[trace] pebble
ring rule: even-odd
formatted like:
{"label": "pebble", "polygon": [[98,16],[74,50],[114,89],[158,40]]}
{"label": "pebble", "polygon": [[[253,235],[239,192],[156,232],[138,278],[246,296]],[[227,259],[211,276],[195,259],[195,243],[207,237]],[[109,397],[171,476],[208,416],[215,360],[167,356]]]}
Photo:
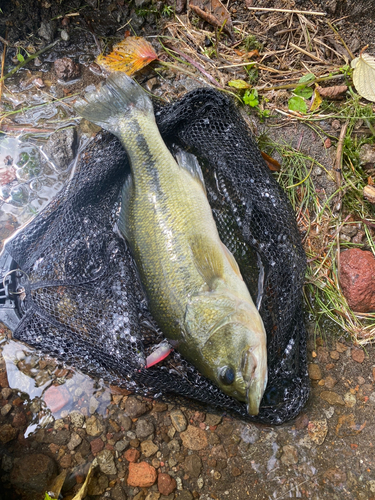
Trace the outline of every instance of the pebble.
{"label": "pebble", "polygon": [[324,379],[325,385],[325,386],[327,389],[331,389],[337,384],[337,380],[333,377],[329,375]]}
{"label": "pebble", "polygon": [[344,400],[346,407],[352,408],[353,407],[356,405],[356,397],[355,395],[350,393],[351,392],[347,392],[344,396]]}
{"label": "pebble", "polygon": [[145,498],[145,500],[159,500],[161,495],[160,494],[159,492],[150,491]]}
{"label": "pebble", "polygon": [[308,370],[309,378],[312,380],[319,380],[323,377],[322,376],[321,370],[318,364],[314,363],[310,363],[308,366]]}
{"label": "pebble", "polygon": [[334,405],[345,405],[345,403],[342,397],[338,394],[332,391],[322,391],[320,395],[320,398],[328,402],[329,404]]}
{"label": "pebble", "polygon": [[127,480],[128,486],[136,486],[140,487],[145,488],[152,486],[156,481],[157,477],[157,473],[154,467],[145,462],[138,463],[129,463],[129,474]]}
{"label": "pebble", "polygon": [[140,451],[133,448],[131,448],[127,450],[124,455],[124,458],[130,462],[134,463],[137,462],[140,457]]}
{"label": "pebble", "polygon": [[104,448],[104,443],[101,438],[97,438],[93,440],[90,443],[91,452],[94,456]]}
{"label": "pebble", "polygon": [[198,478],[200,475],[202,468],[202,463],[201,459],[198,455],[192,454],[194,455],[188,455],[185,460],[184,465],[184,469],[187,474],[191,477],[194,478]]}
{"label": "pebble", "polygon": [[176,500],[192,500],[193,498],[193,496],[191,492],[187,490],[181,490],[183,491],[178,491],[176,496]]}
{"label": "pebble", "polygon": [[352,348],[351,351],[351,356],[353,360],[359,363],[361,363],[363,362],[365,358],[365,354],[363,350],[361,349],[356,348]]}
{"label": "pebble", "polygon": [[149,457],[155,454],[159,449],[159,447],[151,441],[145,441],[141,443],[141,450],[143,455],[148,458]]}
{"label": "pebble", "polygon": [[93,416],[89,417],[86,421],[86,433],[90,436],[96,437],[103,433],[104,429],[103,425],[97,417]]}
{"label": "pebble", "polygon": [[52,160],[56,168],[60,171],[65,171],[73,160],[75,152],[76,134],[75,130],[72,128],[68,128],[63,130],[59,130],[51,134],[44,148],[44,151],[48,157]]}
{"label": "pebble", "polygon": [[111,451],[107,449],[104,449],[98,453],[96,457],[99,466],[101,471],[104,474],[116,474],[117,470],[114,462],[114,458]]}
{"label": "pebble", "polygon": [[5,405],[1,408],[1,414],[2,416],[6,416],[11,410],[12,408],[12,404],[9,404],[9,403]]}
{"label": "pebble", "polygon": [[47,488],[49,482],[56,472],[56,464],[53,459],[41,453],[36,453],[32,454],[26,454],[17,461],[12,469],[10,476],[10,480],[13,485],[18,488],[41,492],[43,495]]}
{"label": "pebble", "polygon": [[129,446],[129,441],[128,441],[124,439],[123,440],[117,441],[115,445],[115,450],[121,453]]}
{"label": "pebble", "polygon": [[324,441],[328,432],[328,424],[326,419],[321,419],[319,420],[311,420],[308,425],[308,434],[311,440],[312,441],[318,445],[322,445]]}
{"label": "pebble", "polygon": [[330,354],[331,359],[335,360],[339,360],[340,356],[340,354],[336,351],[331,351]]}
{"label": "pebble", "polygon": [[290,465],[297,464],[298,462],[298,454],[297,450],[294,446],[290,445],[284,445],[282,449],[282,454],[281,459],[280,459],[283,464],[288,466]]}
{"label": "pebble", "polygon": [[71,398],[69,391],[62,385],[59,386],[51,385],[45,392],[43,396],[44,401],[53,414],[62,409],[64,406],[70,402]]}
{"label": "pebble", "polygon": [[73,79],[78,77],[80,73],[80,69],[79,65],[75,63],[72,59],[67,57],[63,57],[54,61],[54,67],[57,77],[65,81]]}
{"label": "pebble", "polygon": [[94,414],[98,408],[99,406],[99,401],[93,396],[91,396],[89,403],[89,410],[90,414]]}
{"label": "pebble", "polygon": [[84,416],[78,411],[75,410],[70,413],[70,420],[72,424],[75,428],[82,428],[84,424]]}
{"label": "pebble", "polygon": [[204,481],[202,477],[199,477],[197,480],[197,487],[200,489],[202,489],[204,485]]}
{"label": "pebble", "polygon": [[140,439],[143,439],[151,435],[155,430],[153,423],[149,420],[143,419],[141,419],[136,422],[136,437]]}
{"label": "pebble", "polygon": [[182,432],[186,430],[187,426],[187,422],[186,418],[181,410],[175,410],[170,413],[170,415],[171,421],[173,426],[177,432]]}
{"label": "pebble", "polygon": [[147,409],[148,409],[146,404],[145,403],[134,396],[129,396],[131,397],[128,397],[124,405],[124,409],[129,418],[137,418],[146,413]]}
{"label": "pebble", "polygon": [[12,389],[8,387],[3,387],[1,391],[1,396],[2,394],[3,399],[7,400],[12,394]]}
{"label": "pebble", "polygon": [[67,446],[70,451],[74,450],[82,441],[82,439],[79,434],[78,434],[74,432],[71,435],[70,441],[69,442]]}
{"label": "pebble", "polygon": [[220,415],[208,413],[207,412],[205,421],[208,426],[211,427],[216,426],[220,424],[222,420],[222,416]]}
{"label": "pebble", "polygon": [[17,435],[17,431],[12,425],[8,424],[5,424],[0,426],[0,442],[4,444],[9,442],[13,440]]}
{"label": "pebble", "polygon": [[160,473],[158,476],[158,489],[161,494],[167,496],[171,494],[177,487],[176,479],[172,478],[169,474],[164,473]]}
{"label": "pebble", "polygon": [[188,425],[187,430],[181,433],[180,436],[185,447],[191,450],[196,451],[204,449],[208,446],[207,433],[203,430],[197,427],[191,426],[193,425]]}

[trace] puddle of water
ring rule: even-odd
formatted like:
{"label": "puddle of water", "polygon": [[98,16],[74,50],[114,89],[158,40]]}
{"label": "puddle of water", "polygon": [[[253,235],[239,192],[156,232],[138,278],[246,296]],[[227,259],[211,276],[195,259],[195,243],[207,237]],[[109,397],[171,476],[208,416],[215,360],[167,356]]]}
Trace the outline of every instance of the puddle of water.
{"label": "puddle of water", "polygon": [[33,349],[21,343],[4,338],[0,350],[6,364],[6,369],[9,387],[20,392],[23,398],[28,401],[30,409],[33,415],[32,420],[24,435],[26,437],[39,428],[45,426],[55,419],[63,418],[73,411],[78,411],[85,416],[96,414],[105,416],[111,400],[111,392],[109,386],[102,381],[90,377],[77,370],[59,363],[53,358],[49,358],[40,354]]}
{"label": "puddle of water", "polygon": [[18,225],[23,225],[41,211],[61,189],[68,176],[68,172],[58,173],[52,163],[42,153],[39,145],[13,137],[0,138],[0,218],[5,219],[10,216],[14,217]]}

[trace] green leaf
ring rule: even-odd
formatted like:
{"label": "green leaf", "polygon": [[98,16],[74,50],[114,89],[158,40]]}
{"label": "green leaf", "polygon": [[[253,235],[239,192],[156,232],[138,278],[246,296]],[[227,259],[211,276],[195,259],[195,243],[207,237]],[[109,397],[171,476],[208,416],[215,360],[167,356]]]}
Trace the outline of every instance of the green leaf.
{"label": "green leaf", "polygon": [[18,53],[17,56],[17,58],[20,63],[24,62],[25,59],[24,58],[22,55],[23,54]]}
{"label": "green leaf", "polygon": [[313,73],[309,73],[303,76],[299,79],[298,83],[302,84],[310,82],[314,80],[315,79],[315,75]]}
{"label": "green leaf", "polygon": [[53,500],[48,493],[49,492],[45,492],[45,495],[44,500]]}
{"label": "green leaf", "polygon": [[291,110],[299,112],[305,114],[307,111],[307,105],[305,101],[302,97],[298,96],[293,96],[295,97],[290,98],[288,102],[288,108]]}
{"label": "green leaf", "polygon": [[239,79],[240,80],[233,80],[228,82],[228,85],[237,89],[248,89],[251,87],[248,83],[243,80]]}
{"label": "green leaf", "polygon": [[304,85],[300,85],[302,86],[299,86],[292,92],[296,95],[304,98],[307,99],[311,97],[313,93],[313,89]]}

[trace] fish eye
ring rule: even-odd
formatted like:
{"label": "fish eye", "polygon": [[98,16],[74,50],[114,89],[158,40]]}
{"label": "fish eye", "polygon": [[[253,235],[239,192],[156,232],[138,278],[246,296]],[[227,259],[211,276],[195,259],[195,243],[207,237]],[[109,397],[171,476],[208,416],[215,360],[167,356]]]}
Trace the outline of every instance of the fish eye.
{"label": "fish eye", "polygon": [[220,379],[223,384],[228,385],[232,385],[235,380],[235,373],[233,369],[233,368],[226,366],[227,367],[223,367],[220,372]]}

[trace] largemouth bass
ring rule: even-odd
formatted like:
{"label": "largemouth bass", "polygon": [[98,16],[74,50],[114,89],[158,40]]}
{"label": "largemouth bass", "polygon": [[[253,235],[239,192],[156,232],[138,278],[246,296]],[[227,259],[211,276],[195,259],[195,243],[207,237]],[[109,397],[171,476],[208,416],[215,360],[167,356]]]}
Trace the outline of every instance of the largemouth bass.
{"label": "largemouth bass", "polygon": [[241,401],[246,401],[249,415],[257,415],[267,381],[267,362],[266,335],[262,320],[253,302],[233,256],[220,240],[206,195],[202,173],[194,156],[181,152],[178,164],[166,147],[156,126],[152,103],[143,89],[123,73],[114,73],[98,91],[77,102],[76,109],[79,114],[119,137],[129,157],[132,172],[123,188],[121,210],[118,223],[119,230],[128,242],[133,254],[148,298],[150,310],[162,331],[183,356],[227,394]]}

